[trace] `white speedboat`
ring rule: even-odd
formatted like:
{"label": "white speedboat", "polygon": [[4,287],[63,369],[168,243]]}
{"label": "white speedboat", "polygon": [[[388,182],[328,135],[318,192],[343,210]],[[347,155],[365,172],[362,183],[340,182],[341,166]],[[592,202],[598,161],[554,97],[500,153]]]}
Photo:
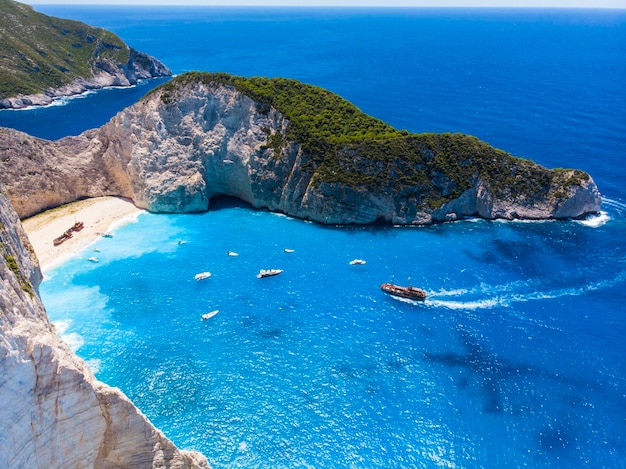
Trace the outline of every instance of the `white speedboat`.
{"label": "white speedboat", "polygon": [[274,276],[279,274],[283,272],[283,270],[279,269],[262,269],[257,276],[257,278],[262,278]]}
{"label": "white speedboat", "polygon": [[208,272],[202,272],[197,274],[194,277],[197,281],[205,279],[210,277],[212,273]]}
{"label": "white speedboat", "polygon": [[214,310],[201,316],[201,320],[205,320],[209,319],[213,317],[219,313],[219,310]]}
{"label": "white speedboat", "polygon": [[285,253],[294,253],[295,251],[294,249],[286,248],[284,250]]}
{"label": "white speedboat", "polygon": [[349,262],[350,265],[362,265],[366,263],[366,261],[361,259],[355,259]]}
{"label": "white speedboat", "polygon": [[239,254],[237,252],[231,251],[227,251],[227,255],[234,257],[238,256]]}
{"label": "white speedboat", "polygon": [[99,262],[99,259],[96,257],[89,257],[87,260],[91,262],[95,263]]}

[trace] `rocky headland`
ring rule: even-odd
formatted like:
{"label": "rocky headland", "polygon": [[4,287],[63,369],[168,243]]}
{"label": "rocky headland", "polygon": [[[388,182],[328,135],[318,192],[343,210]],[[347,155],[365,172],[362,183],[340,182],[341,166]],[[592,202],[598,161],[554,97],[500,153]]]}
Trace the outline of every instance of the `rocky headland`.
{"label": "rocky headland", "polygon": [[460,134],[414,134],[397,130],[359,111],[355,106],[327,91],[291,80],[235,77],[223,74],[188,73],[170,81],[120,113],[102,127],[55,141],[42,140],[11,129],[0,129],[0,178],[20,218],[82,198],[110,195],[130,198],[136,206],[156,212],[194,212],[207,210],[212,196],[225,195],[236,197],[254,206],[326,224],[352,224],[387,223],[413,225],[455,220],[471,215],[488,219],[566,219],[600,211],[601,197],[591,176],[577,169],[547,169],[531,161],[514,157],[471,136]]}
{"label": "rocky headland", "polygon": [[143,79],[168,76],[172,74],[169,68],[156,59],[127,45],[118,37],[111,32],[75,21],[51,17],[34,11],[32,7],[10,0],[0,0],[0,98],[0,109],[17,109],[32,106],[48,105],[58,98],[76,95],[91,90],[114,86],[131,86]]}

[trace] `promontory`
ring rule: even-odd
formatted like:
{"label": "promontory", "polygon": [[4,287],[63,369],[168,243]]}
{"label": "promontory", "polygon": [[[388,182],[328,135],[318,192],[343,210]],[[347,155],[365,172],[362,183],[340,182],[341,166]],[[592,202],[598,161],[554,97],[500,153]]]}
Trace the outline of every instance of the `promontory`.
{"label": "promontory", "polygon": [[138,207],[157,212],[194,212],[207,210],[212,196],[225,195],[236,197],[254,206],[325,224],[360,224],[379,223],[418,225],[476,216],[488,219],[566,219],[600,211],[601,196],[591,176],[577,169],[548,169],[526,159],[519,159],[465,134],[418,134],[396,129],[360,111],[357,107],[329,91],[290,79],[246,78],[224,74],[191,72],[180,76],[159,87],[97,129],[55,141],[42,140],[11,129],[0,129],[0,179],[20,218],[82,198],[110,195],[131,198]]}
{"label": "promontory", "polygon": [[55,98],[76,95],[89,90],[112,86],[128,86],[136,84],[140,80],[154,77],[171,76],[171,70],[158,60],[125,44],[121,39],[111,32],[76,21],[51,17],[35,11],[29,6],[10,0],[0,0],[0,109],[13,108],[50,104]]}

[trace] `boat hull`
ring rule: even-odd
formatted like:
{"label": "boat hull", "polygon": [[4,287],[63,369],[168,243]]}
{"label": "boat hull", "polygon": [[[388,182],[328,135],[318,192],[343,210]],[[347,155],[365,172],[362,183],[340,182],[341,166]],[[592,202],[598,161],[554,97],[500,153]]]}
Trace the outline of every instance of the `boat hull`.
{"label": "boat hull", "polygon": [[423,290],[415,287],[409,286],[405,287],[388,283],[384,283],[380,287],[384,292],[393,296],[415,300],[419,300],[421,301],[426,299],[426,292]]}
{"label": "boat hull", "polygon": [[279,274],[283,272],[283,270],[279,269],[263,269],[257,274],[257,278],[264,278],[274,276]]}

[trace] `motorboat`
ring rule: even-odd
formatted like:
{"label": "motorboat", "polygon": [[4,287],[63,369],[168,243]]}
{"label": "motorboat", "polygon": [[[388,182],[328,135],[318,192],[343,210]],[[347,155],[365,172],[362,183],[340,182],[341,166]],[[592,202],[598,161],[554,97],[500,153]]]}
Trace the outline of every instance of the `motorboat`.
{"label": "motorboat", "polygon": [[283,272],[283,270],[279,269],[262,269],[257,276],[257,278],[262,278],[274,276],[279,274]]}
{"label": "motorboat", "polygon": [[194,277],[197,281],[205,279],[210,277],[212,273],[208,272],[201,272],[197,274]]}
{"label": "motorboat", "polygon": [[237,252],[231,251],[227,251],[227,255],[234,257],[237,257],[239,254]]}
{"label": "motorboat", "polygon": [[201,320],[205,320],[209,319],[213,317],[219,313],[219,310],[215,310],[208,313],[206,313],[201,316]]}
{"label": "motorboat", "polygon": [[366,264],[366,261],[361,259],[354,259],[348,264],[353,265],[361,265]]}
{"label": "motorboat", "polygon": [[294,253],[295,251],[294,249],[286,248],[284,250],[285,253]]}
{"label": "motorboat", "polygon": [[99,259],[96,257],[89,257],[87,260],[91,262],[95,263],[99,262]]}
{"label": "motorboat", "polygon": [[401,286],[390,283],[383,283],[380,288],[385,292],[393,296],[405,298],[415,300],[425,300],[426,296],[426,292],[422,289],[411,286]]}

